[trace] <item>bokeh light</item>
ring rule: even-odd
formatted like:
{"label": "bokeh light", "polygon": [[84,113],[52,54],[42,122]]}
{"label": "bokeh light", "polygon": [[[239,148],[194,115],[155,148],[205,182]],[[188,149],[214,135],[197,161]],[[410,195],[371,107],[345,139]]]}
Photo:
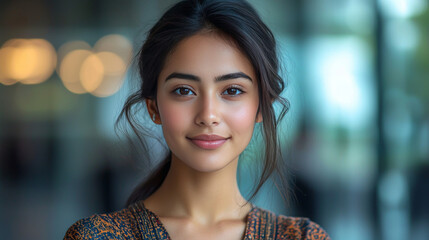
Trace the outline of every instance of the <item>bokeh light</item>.
{"label": "bokeh light", "polygon": [[126,38],[123,36],[116,34],[110,34],[112,35],[107,35],[101,38],[95,43],[94,47],[94,51],[99,52],[106,52],[106,51],[114,53],[123,59],[124,62],[129,62],[130,59],[132,55],[132,45],[130,41]]}
{"label": "bokeh light", "polygon": [[123,82],[127,67],[130,61],[132,53],[132,45],[126,38],[120,35],[113,34],[103,37],[97,41],[93,49],[88,43],[81,41],[75,41],[69,42],[60,47],[58,55],[60,64],[57,70],[66,88],[70,91],[77,94],[89,93],[98,97],[104,97],[111,96],[119,90]]}
{"label": "bokeh light", "polygon": [[0,82],[6,85],[10,85],[19,82],[26,84],[38,84],[47,80],[52,74],[56,66],[57,58],[55,50],[49,42],[43,39],[11,39],[5,43],[0,51]]}
{"label": "bokeh light", "polygon": [[420,14],[424,12],[427,7],[427,2],[424,0],[379,0],[379,4],[381,5],[381,8],[385,14],[391,17],[405,18],[409,18]]}
{"label": "bokeh light", "polygon": [[109,52],[100,52],[95,55],[100,59],[105,70],[102,83],[95,89],[91,93],[96,96],[100,97],[104,97],[109,96],[113,94],[119,90],[123,82],[126,69],[126,64],[121,57],[113,53]]}
{"label": "bokeh light", "polygon": [[[71,41],[64,44],[58,49],[58,54],[57,52],[58,58],[58,62],[61,63],[66,55],[71,52],[75,50],[91,50],[91,47],[87,42],[79,40],[75,40],[77,41]],[[60,71],[60,65],[58,65],[56,69],[56,70],[59,75]]]}
{"label": "bokeh light", "polygon": [[83,50],[79,49],[71,52],[66,55],[62,61],[60,67],[60,76],[63,83],[66,88],[71,92],[77,94],[82,94],[87,92],[81,83],[80,78],[80,73],[82,65],[85,59],[93,53],[88,50]]}
{"label": "bokeh light", "polygon": [[18,81],[17,80],[9,78],[8,70],[11,56],[13,55],[14,49],[10,47],[6,47],[4,48],[0,48],[0,83],[4,84],[5,85],[12,85],[16,83]]}
{"label": "bokeh light", "polygon": [[122,85],[127,67],[130,61],[132,54],[132,45],[130,41],[123,36],[116,34],[112,34],[100,38],[92,48],[87,42],[78,40],[65,43],[58,50],[58,56],[52,45],[44,39],[11,39],[4,43],[0,51],[0,82],[4,85],[12,85],[18,82],[25,84],[37,84],[47,80],[52,74],[54,70],[56,70],[66,88],[71,92],[77,94],[90,93],[98,97],[106,97],[112,95],[118,91]]}
{"label": "bokeh light", "polygon": [[84,60],[80,69],[80,75],[79,75],[81,83],[83,87],[87,92],[91,92],[93,91],[102,83],[104,74],[104,69],[105,69],[103,64],[99,57],[95,54],[91,54]]}

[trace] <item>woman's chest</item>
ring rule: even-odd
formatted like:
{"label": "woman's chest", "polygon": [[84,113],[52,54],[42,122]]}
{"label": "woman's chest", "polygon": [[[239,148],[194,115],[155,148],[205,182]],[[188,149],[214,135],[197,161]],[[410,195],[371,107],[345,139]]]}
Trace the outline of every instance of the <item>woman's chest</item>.
{"label": "woman's chest", "polygon": [[184,239],[189,240],[197,239],[222,240],[240,240],[244,238],[246,227],[246,223],[241,221],[226,221],[219,223],[211,225],[204,225],[196,224],[186,220],[165,218],[160,218],[165,229],[167,233],[172,240],[180,240]]}

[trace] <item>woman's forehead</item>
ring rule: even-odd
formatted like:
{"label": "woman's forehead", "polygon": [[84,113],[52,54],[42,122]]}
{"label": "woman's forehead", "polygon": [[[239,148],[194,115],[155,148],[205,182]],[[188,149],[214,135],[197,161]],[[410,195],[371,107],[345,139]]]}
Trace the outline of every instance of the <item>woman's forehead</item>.
{"label": "woman's forehead", "polygon": [[178,43],[174,50],[167,56],[162,72],[161,70],[160,79],[173,72],[179,71],[202,76],[227,74],[231,72],[241,72],[254,76],[254,70],[251,63],[245,54],[243,54],[233,41],[218,33],[208,32],[202,32],[187,38]]}

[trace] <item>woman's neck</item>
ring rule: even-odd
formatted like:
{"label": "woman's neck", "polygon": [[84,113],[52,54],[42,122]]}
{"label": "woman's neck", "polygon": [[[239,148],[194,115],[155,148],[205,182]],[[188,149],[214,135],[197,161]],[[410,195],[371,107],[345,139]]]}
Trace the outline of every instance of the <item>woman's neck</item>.
{"label": "woman's neck", "polygon": [[146,207],[161,217],[178,217],[189,218],[202,224],[211,224],[228,219],[244,219],[251,208],[250,204],[246,205],[246,201],[240,193],[237,183],[236,177],[238,158],[222,169],[215,172],[205,173],[196,171],[190,168],[181,161],[173,157],[169,173],[163,183],[157,191],[144,201]]}

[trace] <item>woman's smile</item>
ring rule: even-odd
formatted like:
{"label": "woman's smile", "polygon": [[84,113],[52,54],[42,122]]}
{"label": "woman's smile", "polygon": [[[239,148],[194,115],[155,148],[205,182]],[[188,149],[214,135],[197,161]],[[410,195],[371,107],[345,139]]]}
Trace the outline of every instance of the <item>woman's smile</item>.
{"label": "woman's smile", "polygon": [[212,134],[212,135],[205,134],[201,134],[193,137],[187,137],[190,141],[198,147],[203,149],[212,150],[216,149],[222,146],[229,138],[227,138],[220,136]]}

